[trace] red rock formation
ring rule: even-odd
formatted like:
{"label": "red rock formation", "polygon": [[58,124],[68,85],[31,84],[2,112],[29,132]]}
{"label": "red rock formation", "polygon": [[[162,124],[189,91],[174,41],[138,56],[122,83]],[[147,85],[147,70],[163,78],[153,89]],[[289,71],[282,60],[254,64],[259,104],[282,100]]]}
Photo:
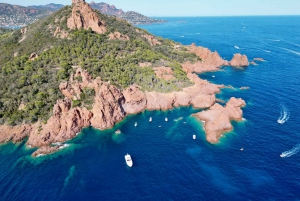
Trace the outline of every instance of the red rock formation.
{"label": "red rock formation", "polygon": [[130,40],[129,36],[121,34],[120,32],[113,32],[115,33],[110,33],[109,35],[109,39],[112,40],[116,40],[117,39],[126,41]]}
{"label": "red rock formation", "polygon": [[160,78],[167,80],[167,81],[176,78],[173,76],[173,72],[171,68],[169,67],[154,67],[153,69],[157,77]]}
{"label": "red rock formation", "polygon": [[158,41],[159,40],[155,37],[151,35],[142,35],[142,37],[146,38],[151,46],[160,45],[161,43],[162,42]]}
{"label": "red rock formation", "polygon": [[230,62],[230,65],[236,67],[245,67],[249,66],[249,62],[247,56],[245,55],[238,54],[234,54],[234,56]]}
{"label": "red rock formation", "polygon": [[221,66],[228,65],[228,63],[227,61],[222,59],[219,54],[215,51],[216,52],[211,52],[208,48],[200,47],[201,46],[197,47],[194,43],[192,45],[187,47],[190,52],[194,53],[203,60],[201,61],[199,61],[193,64],[189,62],[189,61],[183,64],[183,68],[186,72],[190,73],[192,72],[201,73],[211,71],[218,71]]}
{"label": "red rock formation", "polygon": [[243,113],[240,107],[242,107],[246,105],[244,101],[241,99],[231,98],[227,103],[225,107],[223,107],[217,103],[215,104],[208,110],[197,113],[192,116],[194,116],[203,121],[205,121],[205,128],[206,138],[208,142],[214,143],[218,142],[219,139],[222,134],[223,133],[232,130],[232,126],[230,122],[230,120],[240,120],[242,119],[242,115]]}
{"label": "red rock formation", "polygon": [[69,33],[63,30],[62,31],[60,27],[57,27],[53,35],[56,37],[65,38],[67,38],[68,37]]}
{"label": "red rock formation", "polygon": [[110,85],[106,83],[99,80],[98,80],[94,82],[96,94],[95,101],[92,111],[94,115],[92,119],[91,120],[91,125],[94,127],[102,130],[113,127],[115,123],[120,121],[125,117],[125,113],[123,107],[122,109],[122,104],[123,104],[125,100],[123,95],[119,89],[112,85]]}
{"label": "red rock formation", "polygon": [[128,114],[135,114],[143,111],[146,107],[147,102],[146,97],[146,95],[135,85],[131,86],[122,92],[124,96],[125,100],[125,101],[123,105],[124,111]]}
{"label": "red rock formation", "polygon": [[105,26],[105,22],[100,19],[97,13],[93,11],[89,4],[88,4],[83,1],[77,0],[78,1],[75,0],[74,3],[72,11],[72,15],[68,18],[67,23],[67,27],[71,29],[86,29],[86,30],[90,28],[94,31],[100,34],[104,34],[107,30]]}
{"label": "red rock formation", "polygon": [[3,143],[11,141],[15,143],[19,142],[23,140],[27,137],[30,136],[31,132],[36,128],[36,125],[29,125],[23,124],[25,125],[14,126],[0,125],[0,143]]}
{"label": "red rock formation", "polygon": [[80,2],[85,2],[85,0],[72,0],[72,4],[76,4]]}

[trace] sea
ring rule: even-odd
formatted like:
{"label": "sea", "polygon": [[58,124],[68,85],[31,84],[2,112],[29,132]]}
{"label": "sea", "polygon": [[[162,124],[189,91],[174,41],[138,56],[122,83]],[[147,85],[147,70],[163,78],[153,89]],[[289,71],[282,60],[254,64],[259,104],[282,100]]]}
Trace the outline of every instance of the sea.
{"label": "sea", "polygon": [[[234,130],[225,134],[217,144],[210,144],[205,139],[203,124],[190,115],[201,110],[190,107],[181,107],[166,111],[149,111],[129,116],[110,130],[100,131],[91,127],[85,129],[73,140],[66,142],[66,147],[55,154],[34,158],[30,156],[34,149],[30,149],[25,146],[25,141],[15,145],[11,143],[0,145],[0,200],[117,200],[144,200],[278,200],[300,200],[300,104],[299,82],[300,72],[300,16],[273,16],[271,17],[198,17],[164,18],[169,22],[165,23],[139,26],[153,34],[187,45],[194,43],[218,52],[223,58],[230,60],[235,53],[246,54],[251,62],[256,57],[266,60],[245,68],[222,67],[220,71],[200,74],[201,78],[217,84],[231,85],[234,89],[224,88],[216,97],[227,102],[232,97],[245,99],[247,105],[243,108],[244,118],[241,122],[232,121]],[[133,167],[127,167],[124,157],[128,152],[133,160]],[[114,133],[118,128],[122,133],[118,135]],[[241,91],[240,87],[250,87]],[[193,135],[198,136],[194,141]],[[151,116],[153,121],[149,122]]]}

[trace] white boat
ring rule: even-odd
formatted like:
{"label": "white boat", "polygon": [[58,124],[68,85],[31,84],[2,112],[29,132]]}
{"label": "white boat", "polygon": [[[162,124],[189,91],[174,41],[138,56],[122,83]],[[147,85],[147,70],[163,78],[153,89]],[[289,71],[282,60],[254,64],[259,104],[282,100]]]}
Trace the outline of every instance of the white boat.
{"label": "white boat", "polygon": [[167,116],[165,119],[166,123],[168,120]]}
{"label": "white boat", "polygon": [[243,151],[245,149],[241,148],[240,151]]}
{"label": "white boat", "polygon": [[134,126],[137,127],[137,123],[136,121]]}
{"label": "white boat", "polygon": [[280,124],[283,124],[284,123],[283,120],[279,119],[276,121]]}
{"label": "white boat", "polygon": [[127,153],[127,155],[125,155],[125,159],[126,163],[129,167],[132,167],[133,163],[133,162],[130,155]]}
{"label": "white boat", "polygon": [[279,157],[285,157],[287,155],[283,153],[279,155],[281,156]]}
{"label": "white boat", "polygon": [[150,117],[149,120],[149,122],[152,122],[152,117]]}
{"label": "white boat", "polygon": [[196,135],[193,135],[193,139],[195,140],[196,139]]}

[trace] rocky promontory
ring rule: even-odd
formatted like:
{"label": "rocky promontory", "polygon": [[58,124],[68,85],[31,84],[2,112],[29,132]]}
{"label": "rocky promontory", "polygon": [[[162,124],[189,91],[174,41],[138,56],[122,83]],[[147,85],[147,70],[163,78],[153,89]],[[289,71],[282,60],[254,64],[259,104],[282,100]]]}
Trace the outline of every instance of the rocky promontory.
{"label": "rocky promontory", "polygon": [[198,119],[205,122],[204,129],[205,127],[206,138],[208,142],[214,143],[218,142],[219,137],[225,132],[227,131],[227,132],[232,130],[232,126],[230,122],[231,120],[235,120],[239,121],[242,120],[242,116],[243,112],[242,113],[241,107],[245,106],[246,104],[244,100],[232,97],[226,104],[226,106],[224,107],[217,103],[215,104],[207,110],[194,114]]}

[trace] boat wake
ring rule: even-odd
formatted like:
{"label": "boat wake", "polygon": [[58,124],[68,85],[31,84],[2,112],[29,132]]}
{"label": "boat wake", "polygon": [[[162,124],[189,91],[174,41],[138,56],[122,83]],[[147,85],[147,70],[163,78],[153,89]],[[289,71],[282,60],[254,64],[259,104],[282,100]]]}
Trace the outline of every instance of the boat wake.
{"label": "boat wake", "polygon": [[290,113],[287,108],[283,105],[281,105],[281,109],[280,116],[277,121],[279,124],[284,124],[287,120],[288,122],[289,116],[290,118]]}
{"label": "boat wake", "polygon": [[297,55],[300,56],[300,52],[299,52],[285,48],[279,48],[285,50],[289,52]]}
{"label": "boat wake", "polygon": [[281,157],[285,157],[283,158],[288,157],[289,157],[296,154],[300,151],[300,144],[298,144],[290,150],[288,151],[283,152],[280,156]]}
{"label": "boat wake", "polygon": [[240,47],[236,46],[234,46],[234,48],[238,49],[242,49]]}

